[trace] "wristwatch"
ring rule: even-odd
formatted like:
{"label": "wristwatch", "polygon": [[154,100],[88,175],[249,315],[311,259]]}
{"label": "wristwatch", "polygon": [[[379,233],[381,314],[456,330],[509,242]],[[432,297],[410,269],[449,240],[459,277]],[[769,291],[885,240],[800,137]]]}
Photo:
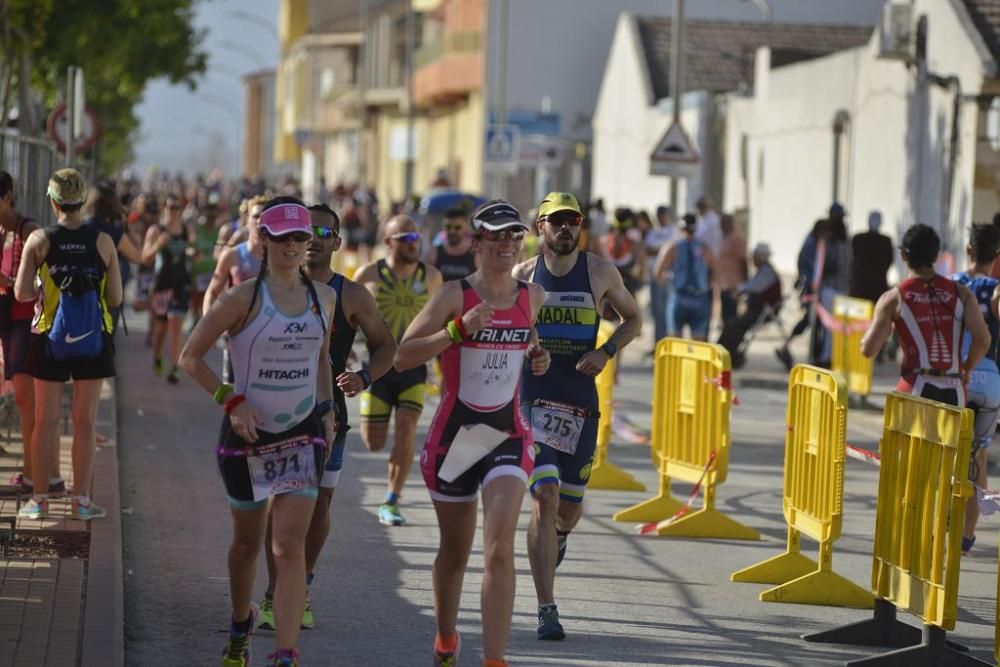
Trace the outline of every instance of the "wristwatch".
{"label": "wristwatch", "polygon": [[616,355],[618,350],[617,346],[609,340],[602,345],[599,349],[609,356],[612,360]]}
{"label": "wristwatch", "polygon": [[371,376],[367,368],[363,368],[356,374],[363,380],[363,389],[368,389],[373,381]]}

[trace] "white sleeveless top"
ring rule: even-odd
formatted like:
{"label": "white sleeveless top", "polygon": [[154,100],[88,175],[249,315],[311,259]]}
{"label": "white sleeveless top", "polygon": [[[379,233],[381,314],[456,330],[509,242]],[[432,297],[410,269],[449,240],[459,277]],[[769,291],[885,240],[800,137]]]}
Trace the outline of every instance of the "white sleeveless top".
{"label": "white sleeveless top", "polygon": [[325,316],[321,317],[312,306],[296,316],[288,316],[275,307],[266,282],[261,282],[260,290],[261,305],[253,320],[229,340],[230,356],[233,365],[236,393],[244,395],[263,421],[262,430],[272,433],[281,433],[290,430],[300,423],[312,412],[316,402],[316,384],[325,323],[330,320]]}

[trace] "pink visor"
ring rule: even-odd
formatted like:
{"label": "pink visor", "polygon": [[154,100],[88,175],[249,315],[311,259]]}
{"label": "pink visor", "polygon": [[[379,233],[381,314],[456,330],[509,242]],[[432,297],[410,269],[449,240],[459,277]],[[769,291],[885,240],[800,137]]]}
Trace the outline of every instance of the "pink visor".
{"label": "pink visor", "polygon": [[305,232],[312,235],[310,212],[306,207],[296,204],[279,204],[268,209],[262,213],[258,225],[273,236],[280,236],[295,232]]}

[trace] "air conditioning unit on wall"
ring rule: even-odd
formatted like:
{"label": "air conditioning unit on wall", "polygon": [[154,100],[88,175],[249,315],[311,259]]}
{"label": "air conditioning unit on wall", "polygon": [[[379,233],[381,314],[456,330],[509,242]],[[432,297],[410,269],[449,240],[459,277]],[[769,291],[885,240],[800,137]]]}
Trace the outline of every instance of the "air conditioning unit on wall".
{"label": "air conditioning unit on wall", "polygon": [[908,61],[914,58],[915,34],[913,16],[914,12],[912,4],[905,0],[892,0],[883,7],[879,28],[879,57],[885,59],[892,59]]}

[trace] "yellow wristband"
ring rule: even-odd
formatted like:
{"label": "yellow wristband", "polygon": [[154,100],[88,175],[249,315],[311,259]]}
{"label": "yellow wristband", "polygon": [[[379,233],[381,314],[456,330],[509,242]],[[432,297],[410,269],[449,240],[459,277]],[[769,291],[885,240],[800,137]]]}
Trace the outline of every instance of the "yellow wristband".
{"label": "yellow wristband", "polygon": [[454,343],[459,344],[463,341],[462,335],[454,321],[449,321],[446,326],[446,330],[449,336]]}

